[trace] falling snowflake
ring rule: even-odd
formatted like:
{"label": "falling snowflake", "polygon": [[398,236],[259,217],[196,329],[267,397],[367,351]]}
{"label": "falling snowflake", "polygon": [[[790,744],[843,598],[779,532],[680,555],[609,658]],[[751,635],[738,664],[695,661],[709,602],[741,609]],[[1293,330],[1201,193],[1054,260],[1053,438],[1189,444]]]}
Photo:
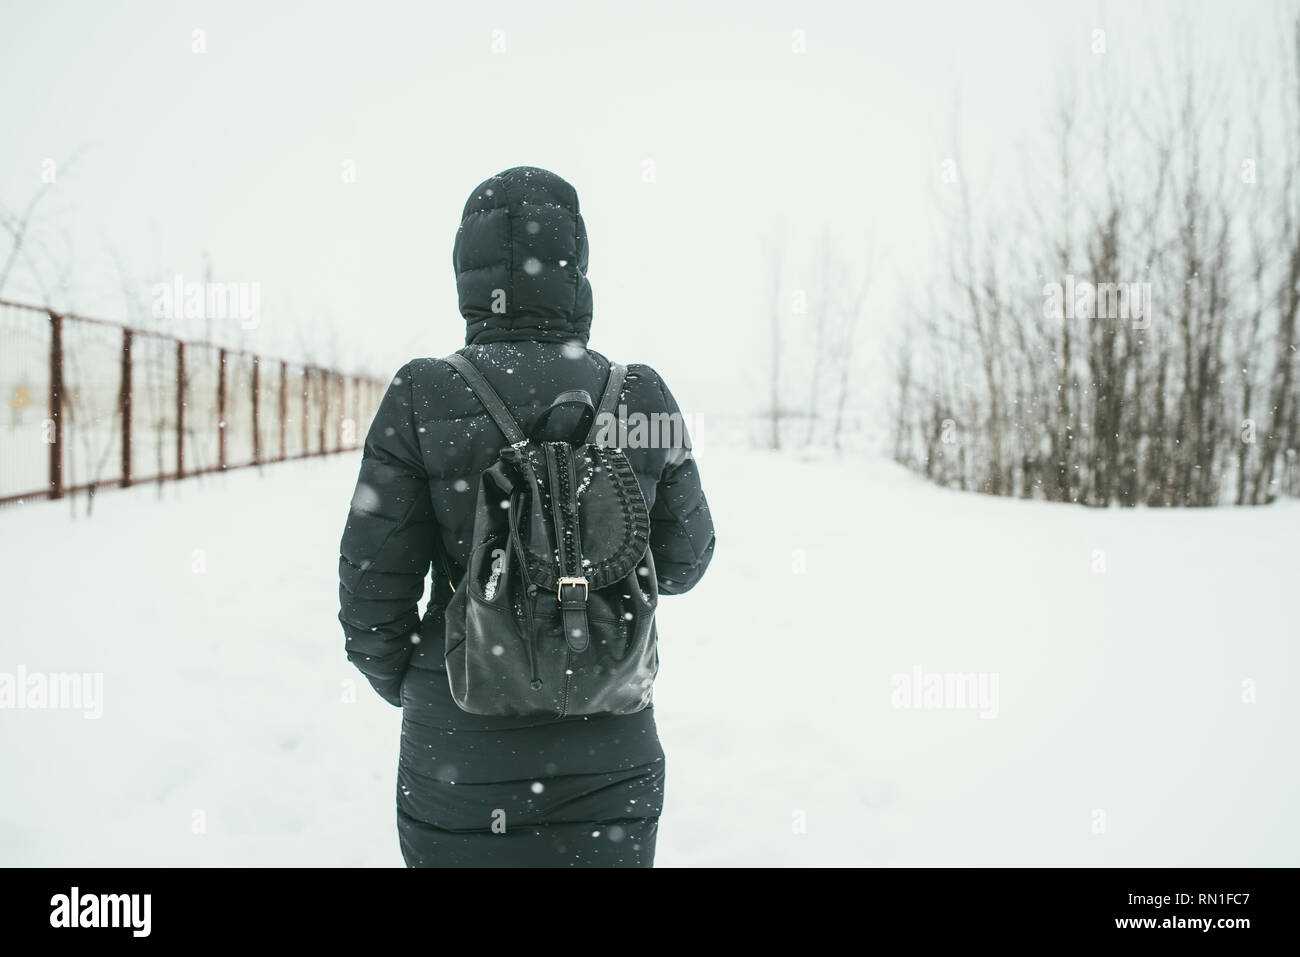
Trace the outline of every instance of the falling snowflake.
{"label": "falling snowflake", "polygon": [[380,494],[371,486],[364,482],[358,482],[353,496],[352,505],[353,510],[365,513],[375,512],[379,509],[381,502]]}

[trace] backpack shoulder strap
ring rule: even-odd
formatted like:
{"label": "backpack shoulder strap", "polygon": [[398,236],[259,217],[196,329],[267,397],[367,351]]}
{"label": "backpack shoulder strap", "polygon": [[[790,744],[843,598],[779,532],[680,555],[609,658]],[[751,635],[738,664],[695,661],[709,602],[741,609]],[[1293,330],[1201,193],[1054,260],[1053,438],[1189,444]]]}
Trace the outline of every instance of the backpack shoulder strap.
{"label": "backpack shoulder strap", "polygon": [[505,436],[508,444],[515,445],[526,440],[524,432],[503,401],[481,373],[468,359],[458,354],[452,354],[442,360],[452,367],[466,382]]}
{"label": "backpack shoulder strap", "polygon": [[616,409],[621,396],[627,370],[625,366],[611,361],[607,383],[596,410],[587,440],[588,444],[598,444],[598,437],[608,416],[616,414]]}

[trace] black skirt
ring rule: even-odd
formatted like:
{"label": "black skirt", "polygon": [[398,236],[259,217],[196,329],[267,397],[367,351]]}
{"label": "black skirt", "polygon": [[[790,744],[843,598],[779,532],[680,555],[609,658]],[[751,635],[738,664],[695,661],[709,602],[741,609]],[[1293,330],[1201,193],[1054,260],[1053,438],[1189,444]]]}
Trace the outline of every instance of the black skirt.
{"label": "black skirt", "polygon": [[483,717],[464,713],[452,701],[445,672],[411,667],[402,685],[403,720],[397,791],[397,821],[402,854],[408,867],[651,867],[653,861],[665,779],[665,763],[651,707],[634,715],[573,717],[561,719]]}

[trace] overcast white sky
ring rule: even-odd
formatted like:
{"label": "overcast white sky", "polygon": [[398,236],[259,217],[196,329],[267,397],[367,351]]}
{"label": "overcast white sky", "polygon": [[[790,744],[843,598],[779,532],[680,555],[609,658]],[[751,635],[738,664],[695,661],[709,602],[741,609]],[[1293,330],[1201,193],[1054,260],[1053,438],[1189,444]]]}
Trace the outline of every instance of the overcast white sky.
{"label": "overcast white sky", "polygon": [[[117,249],[146,304],[150,286],[177,273],[200,280],[208,251],[216,281],[257,281],[262,287],[263,324],[247,344],[289,356],[310,340],[320,359],[386,375],[411,356],[446,354],[464,342],[449,258],[461,208],[474,184],[514,164],[545,166],[575,183],[588,225],[596,311],[591,346],[619,359],[654,364],[691,406],[744,409],[762,382],[769,285],[761,244],[780,229],[795,257],[784,286],[813,284],[813,239],[829,224],[848,249],[875,235],[888,274],[915,272],[933,256],[939,164],[952,152],[953,102],[960,90],[965,167],[976,185],[1012,168],[1016,144],[1040,125],[1059,77],[1103,68],[1089,49],[1094,26],[1107,29],[1108,55],[1137,64],[1164,41],[1171,21],[1196,33],[1197,55],[1233,66],[1276,39],[1277,0],[1105,4],[1096,2],[722,3],[448,2],[0,2],[0,204],[21,207],[39,187],[40,163],[88,150],[46,204],[75,242],[78,312],[119,317],[125,310],[108,249]],[[866,334],[878,344],[898,312],[898,282],[881,282]],[[207,53],[190,52],[195,28],[206,30]],[[358,182],[341,183],[342,161],[355,160]],[[791,52],[795,29],[807,31],[807,53]],[[492,53],[493,30],[504,31],[505,53]],[[657,182],[641,182],[646,159],[656,165]],[[868,354],[864,378],[878,374]]]}

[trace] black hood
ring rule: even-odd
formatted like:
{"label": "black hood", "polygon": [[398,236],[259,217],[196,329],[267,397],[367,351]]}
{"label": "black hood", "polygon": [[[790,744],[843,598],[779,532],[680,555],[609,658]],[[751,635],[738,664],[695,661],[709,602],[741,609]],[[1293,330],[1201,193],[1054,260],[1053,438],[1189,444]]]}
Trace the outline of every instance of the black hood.
{"label": "black hood", "polygon": [[579,341],[585,345],[589,335],[592,315],[592,293],[586,274],[588,263],[587,238],[576,192],[568,182],[551,172],[533,167],[515,167],[493,176],[476,187],[466,203],[453,251],[460,311],[467,323],[466,344],[500,341]]}

